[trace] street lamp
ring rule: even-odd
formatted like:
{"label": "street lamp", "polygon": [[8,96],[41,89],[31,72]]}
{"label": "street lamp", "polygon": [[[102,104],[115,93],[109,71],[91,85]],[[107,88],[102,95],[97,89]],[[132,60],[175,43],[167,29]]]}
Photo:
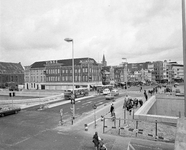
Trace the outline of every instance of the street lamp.
{"label": "street lamp", "polygon": [[73,119],[75,119],[75,99],[74,86],[74,43],[73,39],[69,38],[67,38],[63,39],[67,42],[72,42],[72,80],[73,84],[72,82],[73,86],[73,93],[72,98],[73,104],[72,102],[73,106],[73,110],[72,123],[73,125]]}
{"label": "street lamp", "polygon": [[[127,78],[128,74],[127,71],[127,58],[123,58],[121,59],[126,61],[124,62],[123,63],[124,68],[122,68],[125,69],[126,67],[126,90],[127,88],[127,81],[128,83]],[[123,71],[123,83],[125,81],[124,76],[124,70]]]}
{"label": "street lamp", "polygon": [[186,38],[186,34],[185,19],[185,0],[182,0],[182,29],[183,43],[183,57],[184,71],[184,100],[185,98],[184,103],[184,115],[186,118],[186,41],[185,43]]}

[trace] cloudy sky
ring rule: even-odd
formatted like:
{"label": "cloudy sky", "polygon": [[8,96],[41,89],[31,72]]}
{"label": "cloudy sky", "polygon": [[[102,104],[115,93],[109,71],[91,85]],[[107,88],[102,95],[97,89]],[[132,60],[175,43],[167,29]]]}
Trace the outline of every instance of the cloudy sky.
{"label": "cloudy sky", "polygon": [[117,65],[122,62],[122,58],[127,58],[128,63],[137,62],[153,61],[162,60],[169,60],[183,63],[182,37],[182,23],[181,0],[0,0],[0,61],[7,62],[21,62],[23,66],[30,65],[36,61],[55,60],[72,58],[72,44],[64,41],[65,38],[73,38],[74,42],[74,58],[86,57],[90,57],[99,62],[101,61],[104,53],[108,65]]}

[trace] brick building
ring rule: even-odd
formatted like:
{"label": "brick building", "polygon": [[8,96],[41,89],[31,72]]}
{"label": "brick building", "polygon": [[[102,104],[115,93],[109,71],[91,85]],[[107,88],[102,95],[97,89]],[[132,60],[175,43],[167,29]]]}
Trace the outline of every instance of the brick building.
{"label": "brick building", "polygon": [[[62,60],[53,60],[37,62],[33,63],[30,68],[27,72],[27,81],[29,81],[25,83],[29,90],[30,89],[35,89],[40,88],[38,89],[59,90],[63,90],[68,88],[72,88],[72,59],[64,59]],[[93,58],[75,58],[74,61],[74,84],[76,87],[83,86],[87,86],[99,84],[101,83],[101,71],[102,65],[97,63]]]}
{"label": "brick building", "polygon": [[24,85],[24,69],[21,64],[22,63],[18,63],[4,62],[0,62],[0,87],[3,88],[7,88],[11,86],[9,85],[14,85],[18,87],[18,85]]}

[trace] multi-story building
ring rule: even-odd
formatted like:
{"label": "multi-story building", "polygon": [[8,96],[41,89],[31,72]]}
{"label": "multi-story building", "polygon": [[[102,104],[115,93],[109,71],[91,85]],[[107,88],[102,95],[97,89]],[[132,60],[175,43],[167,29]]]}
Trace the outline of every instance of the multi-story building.
{"label": "multi-story building", "polygon": [[128,63],[127,67],[128,71],[129,72],[134,73],[135,71],[139,71],[143,69],[144,70],[148,69],[148,65],[152,63],[149,62],[146,62],[142,63]]}
{"label": "multi-story building", "polygon": [[152,62],[154,63],[155,80],[158,82],[162,82],[161,81],[163,78],[163,62],[161,61]]}
{"label": "multi-story building", "polygon": [[148,81],[152,81],[152,72],[147,69],[145,70],[142,69],[141,72],[141,81],[144,82]]}
{"label": "multi-story building", "polygon": [[13,84],[18,87],[20,85],[24,85],[24,69],[21,64],[22,63],[16,63],[4,62],[0,62],[0,86],[3,88],[7,87],[11,84]]}
{"label": "multi-story building", "polygon": [[123,73],[123,69],[124,71],[123,67],[118,67],[120,66],[116,67],[115,65],[114,70],[114,80],[116,84],[123,82],[123,77],[122,79]]}
{"label": "multi-story building", "polygon": [[184,67],[184,66],[180,64],[172,64],[171,67],[172,65],[172,70],[173,74],[172,72],[173,76],[173,79],[176,80],[177,79],[178,80],[179,79],[184,80],[184,69],[183,71]]}
{"label": "multi-story building", "polygon": [[30,66],[25,66],[24,76],[25,80],[25,89],[45,89],[43,85],[42,87],[43,83],[45,83],[46,79],[45,74],[44,70],[45,72],[45,66],[46,62],[44,61],[40,61],[42,62],[36,62],[34,63]]}
{"label": "multi-story building", "polygon": [[[63,60],[54,60],[46,61],[36,62],[31,65],[29,73],[27,72],[27,83],[24,84],[28,85],[26,87],[33,89],[42,89],[61,90],[69,88],[72,88],[73,83],[72,76],[72,59],[65,59]],[[83,86],[87,86],[89,87],[91,85],[100,84],[100,83],[102,79],[101,75],[101,71],[102,65],[97,63],[93,58],[75,58],[74,61],[74,84],[76,87]]]}

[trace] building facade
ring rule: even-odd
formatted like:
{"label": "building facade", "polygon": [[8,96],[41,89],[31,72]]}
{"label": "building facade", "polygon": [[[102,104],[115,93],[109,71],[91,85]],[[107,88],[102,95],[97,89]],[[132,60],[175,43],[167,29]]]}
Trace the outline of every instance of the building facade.
{"label": "building facade", "polygon": [[184,69],[183,65],[179,64],[173,64],[171,65],[172,67],[173,76],[172,76],[174,80],[176,79],[180,79],[184,80]]}
{"label": "building facade", "polygon": [[23,86],[24,84],[24,69],[22,65],[20,64],[22,63],[14,63],[4,62],[0,62],[0,87],[3,88],[7,88],[11,85],[10,84],[15,86],[18,87],[19,85]]}
{"label": "building facade", "polygon": [[[52,60],[39,62],[35,62],[35,63],[31,65],[30,69],[27,73],[27,83],[24,83],[28,85],[25,87],[28,87],[32,89],[36,89],[59,90],[63,90],[68,89],[73,87],[73,80],[72,75],[73,77],[72,68],[72,59],[65,59],[63,60]],[[102,65],[97,63],[93,58],[75,58],[74,61],[74,85],[75,87],[79,87],[84,86],[89,87],[92,85],[100,84],[101,80],[102,80],[101,71]]]}

